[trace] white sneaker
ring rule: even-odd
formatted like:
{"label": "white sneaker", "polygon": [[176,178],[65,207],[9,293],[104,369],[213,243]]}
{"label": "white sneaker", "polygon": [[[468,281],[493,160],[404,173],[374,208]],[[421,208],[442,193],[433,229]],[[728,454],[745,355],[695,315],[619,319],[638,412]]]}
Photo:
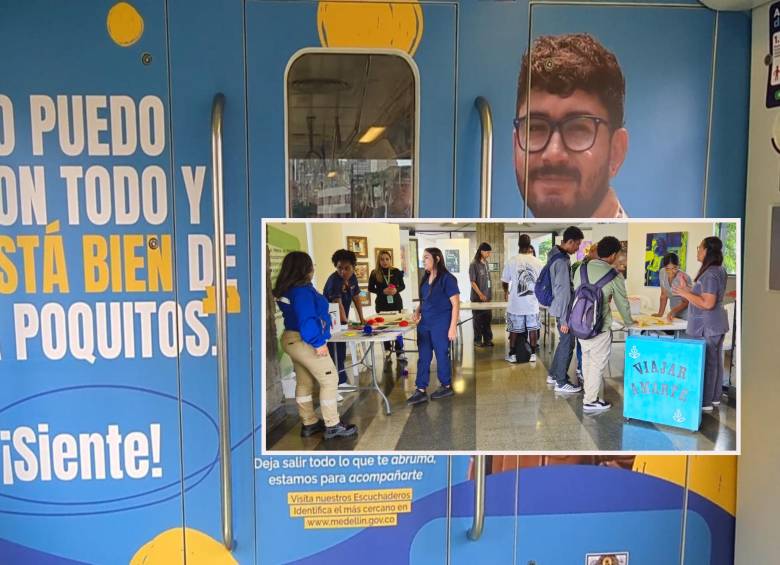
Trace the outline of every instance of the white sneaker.
{"label": "white sneaker", "polygon": [[582,380],[582,371],[579,369],[576,370],[576,375],[578,378],[578,379]]}
{"label": "white sneaker", "polygon": [[711,405],[709,406],[703,406],[702,409],[703,412],[712,412],[713,410],[713,406]]}
{"label": "white sneaker", "polygon": [[516,363],[516,355],[506,355],[505,357],[505,361],[512,363]]}
{"label": "white sneaker", "polygon": [[713,400],[712,405],[716,407],[720,405],[721,403],[721,401],[714,401]]}
{"label": "white sneaker", "polygon": [[350,392],[357,390],[357,386],[353,385],[349,383],[341,383],[337,387],[339,391]]}
{"label": "white sneaker", "polygon": [[552,385],[556,384],[556,381],[554,377],[550,375],[548,375],[546,381],[547,384],[551,384]]}
{"label": "white sneaker", "polygon": [[405,353],[403,352],[402,352],[397,355],[397,359],[400,361],[407,361],[407,357]]}
{"label": "white sneaker", "polygon": [[534,363],[537,361],[537,357],[536,354],[531,354],[529,361],[529,362]]}
{"label": "white sneaker", "polygon": [[562,393],[566,393],[570,394],[582,392],[582,387],[573,385],[571,383],[567,383],[562,386],[556,384],[555,388],[555,392]]}

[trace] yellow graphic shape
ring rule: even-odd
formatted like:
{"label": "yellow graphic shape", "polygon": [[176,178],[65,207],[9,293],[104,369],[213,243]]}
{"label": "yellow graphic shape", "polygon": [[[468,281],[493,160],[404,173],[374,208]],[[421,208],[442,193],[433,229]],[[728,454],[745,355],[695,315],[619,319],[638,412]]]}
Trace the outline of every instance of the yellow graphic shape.
{"label": "yellow graphic shape", "polygon": [[416,52],[423,35],[423,11],[418,1],[398,3],[364,0],[355,2],[327,1],[319,1],[317,23],[320,40],[323,47],[372,48],[393,48],[402,50],[412,55]]}
{"label": "yellow graphic shape", "polygon": [[[200,531],[189,528],[173,528],[158,535],[139,549],[130,561],[130,565],[168,565],[175,563],[185,562],[189,565],[237,565],[236,561],[228,550],[220,543]],[[186,535],[186,556],[184,549],[184,539]]]}
{"label": "yellow graphic shape", "polygon": [[[228,314],[239,313],[241,312],[241,308],[240,295],[236,286],[227,286],[227,298],[226,305]],[[215,286],[208,286],[206,289],[206,297],[202,300],[203,310],[204,314],[216,314],[216,303]]]}
{"label": "yellow graphic shape", "polygon": [[[734,516],[736,509],[737,456],[732,456],[705,455],[707,456],[689,456],[689,476],[688,483],[690,490],[713,502]],[[685,483],[685,456],[639,456],[635,458],[634,471],[657,477],[684,487]]]}
{"label": "yellow graphic shape", "polygon": [[133,6],[126,2],[118,2],[109,10],[107,18],[107,29],[109,35],[114,42],[123,47],[127,47],[137,42],[143,34],[144,28],[144,23],[143,19],[139,13]]}
{"label": "yellow graphic shape", "polygon": [[60,230],[60,220],[56,220],[46,225],[45,229],[45,233],[48,234],[55,234],[59,232]]}

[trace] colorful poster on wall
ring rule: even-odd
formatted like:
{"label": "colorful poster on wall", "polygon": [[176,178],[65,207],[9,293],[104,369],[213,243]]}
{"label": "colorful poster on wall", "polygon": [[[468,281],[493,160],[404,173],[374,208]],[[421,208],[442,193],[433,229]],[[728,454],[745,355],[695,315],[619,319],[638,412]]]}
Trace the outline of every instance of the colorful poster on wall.
{"label": "colorful poster on wall", "polygon": [[627,279],[628,250],[628,241],[620,241],[621,245],[621,250],[619,254],[617,259],[616,266],[617,270],[621,273],[623,277]]}
{"label": "colorful poster on wall", "polygon": [[445,249],[444,252],[445,264],[448,270],[452,273],[460,273],[460,249]]}
{"label": "colorful poster on wall", "polygon": [[592,240],[582,240],[580,246],[576,252],[576,261],[582,261],[585,257],[587,248],[592,244]]}
{"label": "colorful poster on wall", "polygon": [[645,278],[644,286],[649,287],[660,287],[659,275],[662,268],[661,264],[664,256],[668,253],[674,253],[678,256],[680,269],[685,272],[686,267],[688,232],[670,232],[668,233],[648,233],[646,237],[645,262]]}

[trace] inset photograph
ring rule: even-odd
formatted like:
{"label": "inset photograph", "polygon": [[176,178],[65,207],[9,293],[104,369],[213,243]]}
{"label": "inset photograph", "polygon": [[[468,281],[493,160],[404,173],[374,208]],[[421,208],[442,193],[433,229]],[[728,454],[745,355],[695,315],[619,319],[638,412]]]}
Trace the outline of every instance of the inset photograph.
{"label": "inset photograph", "polygon": [[737,453],[738,447],[740,221],[736,220],[493,220],[263,220],[265,279],[263,420],[267,423],[263,449],[270,453],[314,451],[407,452],[710,452]]}

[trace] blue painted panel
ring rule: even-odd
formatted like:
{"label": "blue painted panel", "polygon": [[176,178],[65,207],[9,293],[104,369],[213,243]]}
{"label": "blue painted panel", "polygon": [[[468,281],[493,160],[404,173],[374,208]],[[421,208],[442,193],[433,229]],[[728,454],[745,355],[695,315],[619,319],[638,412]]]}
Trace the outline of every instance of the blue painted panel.
{"label": "blue painted panel", "polygon": [[[626,160],[612,183],[628,215],[635,217],[658,217],[660,212],[666,217],[702,216],[714,26],[715,15],[711,10],[689,8],[560,6],[542,5],[533,8],[532,39],[543,35],[582,32],[590,33],[616,55],[626,79],[625,125],[629,133],[629,147]],[[500,210],[512,201],[506,190],[501,186],[494,199],[494,210]]]}
{"label": "blue painted panel", "polygon": [[[143,22],[143,32],[134,44],[123,48],[108,36],[107,16],[115,1],[82,3],[33,1],[0,3],[1,90],[14,104],[16,148],[1,163],[16,172],[23,166],[43,166],[47,217],[41,224],[3,226],[1,236],[15,239],[21,235],[40,237],[41,246],[36,250],[37,289],[27,293],[23,284],[8,294],[0,294],[0,370],[4,383],[0,390],[0,443],[9,448],[8,436],[24,427],[48,434],[55,468],[50,480],[39,472],[30,480],[3,484],[0,497],[0,531],[5,539],[33,551],[23,558],[6,544],[0,550],[0,563],[45,562],[41,552],[69,560],[96,563],[127,562],[143,545],[170,528],[181,528],[180,411],[175,343],[176,296],[172,289],[127,290],[126,277],[118,289],[88,291],[85,283],[94,273],[84,259],[83,238],[88,235],[144,237],[133,253],[143,261],[134,276],[144,282],[149,272],[145,255],[154,247],[164,246],[174,235],[167,54],[164,4],[151,0],[132,1]],[[162,110],[159,148],[146,151],[137,146],[120,155],[90,155],[87,150],[65,154],[56,129],[44,134],[41,156],[32,152],[31,95],[60,96],[130,96],[137,111],[143,98],[156,101]],[[107,222],[88,212],[84,178],[76,191],[80,205],[79,222],[69,214],[68,193],[60,166],[103,167],[110,176],[116,166],[128,166],[140,176],[153,165],[166,179],[160,183],[159,220],[141,213],[139,219],[123,225],[113,213]],[[15,328],[14,304],[30,304],[39,315],[44,306],[71,312],[71,320],[46,354],[40,332],[49,324],[45,321],[28,341]],[[62,238],[69,288],[44,292],[42,279],[46,224]],[[189,462],[194,466],[208,465],[213,454],[213,426],[197,405],[181,405],[204,440],[203,458]],[[116,442],[120,433],[124,442],[146,441],[151,454],[140,467],[130,464],[123,447],[109,449],[107,441]],[[93,433],[102,436],[103,447],[73,457],[69,438]],[[43,437],[39,433],[30,447],[44,459],[21,455],[28,461],[46,461]],[[102,131],[96,138],[116,150],[119,144],[110,131]],[[89,197],[94,212],[109,205],[108,198]],[[95,360],[84,360],[78,350],[92,342]],[[110,109],[101,107],[96,113],[111,128]],[[139,194],[152,193],[152,182],[140,182]],[[17,270],[23,265],[20,252],[9,255]],[[97,478],[102,472],[94,462],[106,458],[105,478]],[[144,201],[124,192],[131,207]],[[185,481],[188,489],[200,479],[196,474]],[[16,347],[27,343],[26,361]],[[144,52],[152,56],[147,65],[142,62]],[[11,470],[2,461],[3,477]],[[51,352],[64,346],[63,356]],[[78,475],[67,478],[77,464]],[[112,435],[109,426],[119,426]],[[13,460],[21,458],[13,449]]]}
{"label": "blue painted panel", "polygon": [[648,421],[697,431],[701,421],[701,412],[704,378],[704,362],[706,343],[702,340],[657,338],[645,336],[629,336],[626,341],[626,353],[624,373],[624,417]]}
{"label": "blue painted panel", "polygon": [[715,76],[715,83],[706,217],[739,217],[744,219],[746,188],[750,67],[750,52],[751,22],[749,13],[731,12],[719,12],[718,28],[717,66]]}
{"label": "blue painted panel", "polygon": [[[250,256],[248,210],[243,27],[243,2],[235,0],[218,4],[204,0],[172,0],[169,4],[172,119],[177,242],[176,257],[179,302],[195,309],[206,295],[201,285],[191,285],[190,267],[200,255],[188,240],[193,236],[207,242],[213,241],[213,196],[211,154],[211,115],[213,98],[217,92],[224,94],[223,155],[225,232],[232,235],[234,244],[227,247],[227,255],[235,257],[235,265],[227,268],[227,278],[236,281],[241,311],[228,314],[228,357],[230,396],[234,537],[236,543],[231,555],[241,563],[252,563],[255,558],[253,443],[253,414],[259,414],[259,399],[252,394],[250,350],[260,342],[250,332],[252,306],[256,304],[249,290]],[[215,319],[200,313],[199,321],[208,330],[207,342],[193,355],[182,355],[179,365],[182,398],[203,408],[215,421],[219,420],[216,358],[212,346],[216,340]],[[186,492],[183,506],[185,525],[221,542],[220,491],[219,465],[215,465],[198,487]],[[182,419],[183,460],[186,472],[208,447],[192,419],[185,415]],[[185,179],[197,178],[198,167],[202,173],[203,185],[199,207],[189,203]],[[213,261],[210,248],[202,260],[210,265]],[[192,207],[200,211],[200,218],[191,216]]]}

